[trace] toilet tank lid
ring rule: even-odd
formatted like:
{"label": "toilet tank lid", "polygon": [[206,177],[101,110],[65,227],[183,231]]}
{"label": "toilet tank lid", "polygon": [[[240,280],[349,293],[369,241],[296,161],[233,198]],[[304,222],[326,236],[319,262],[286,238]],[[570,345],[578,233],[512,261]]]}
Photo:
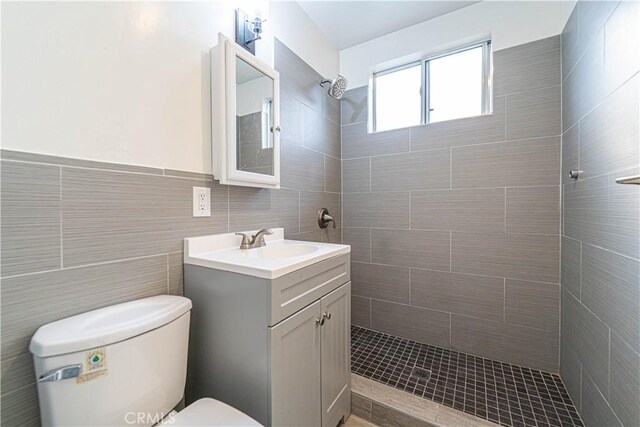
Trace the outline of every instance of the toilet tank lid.
{"label": "toilet tank lid", "polygon": [[162,295],[132,301],[95,310],[56,321],[45,325],[39,328],[31,339],[30,350],[37,357],[47,357],[76,352],[104,346],[128,339],[152,330],[171,322],[189,311],[193,305],[188,298],[177,296]]}

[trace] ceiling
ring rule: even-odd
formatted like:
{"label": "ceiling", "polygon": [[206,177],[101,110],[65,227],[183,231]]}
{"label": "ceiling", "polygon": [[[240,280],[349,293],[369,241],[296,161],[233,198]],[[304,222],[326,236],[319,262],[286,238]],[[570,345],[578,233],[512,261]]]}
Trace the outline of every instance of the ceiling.
{"label": "ceiling", "polygon": [[346,0],[337,1],[329,0],[298,0],[299,4],[327,37],[338,49],[344,49],[375,38],[465,7],[479,1],[433,1],[429,0],[415,1],[394,0],[376,1],[364,0],[360,1]]}
{"label": "ceiling", "polygon": [[261,77],[265,75],[264,74],[243,60],[237,57],[236,64],[236,84],[243,84]]}

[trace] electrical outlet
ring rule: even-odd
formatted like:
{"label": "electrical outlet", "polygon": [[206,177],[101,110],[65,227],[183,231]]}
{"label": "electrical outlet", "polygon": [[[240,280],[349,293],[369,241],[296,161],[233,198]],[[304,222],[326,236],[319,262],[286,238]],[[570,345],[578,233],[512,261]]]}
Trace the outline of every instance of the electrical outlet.
{"label": "electrical outlet", "polygon": [[193,217],[211,217],[211,195],[210,188],[206,187],[193,187]]}

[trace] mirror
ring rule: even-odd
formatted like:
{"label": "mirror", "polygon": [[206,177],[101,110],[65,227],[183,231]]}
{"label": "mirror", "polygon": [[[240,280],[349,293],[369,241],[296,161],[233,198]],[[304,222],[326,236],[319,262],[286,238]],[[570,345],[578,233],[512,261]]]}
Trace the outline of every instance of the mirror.
{"label": "mirror", "polygon": [[236,63],[235,89],[236,93],[236,170],[241,171],[274,176],[274,134],[272,130],[274,126],[273,101],[274,88],[273,79],[263,73],[236,55],[235,59]]}

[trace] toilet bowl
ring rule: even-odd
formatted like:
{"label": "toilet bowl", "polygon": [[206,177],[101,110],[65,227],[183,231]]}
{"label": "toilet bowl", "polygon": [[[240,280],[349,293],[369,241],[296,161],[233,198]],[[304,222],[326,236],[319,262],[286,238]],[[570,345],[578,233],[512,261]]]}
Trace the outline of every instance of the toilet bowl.
{"label": "toilet bowl", "polygon": [[211,426],[230,427],[259,426],[261,425],[245,414],[227,404],[211,398],[202,398],[193,403],[181,411],[174,414],[171,414],[160,423],[161,426],[181,427],[194,426]]}
{"label": "toilet bowl", "polygon": [[30,348],[34,360],[42,424],[46,426],[86,426],[99,425],[148,426],[155,425],[188,426],[261,426],[253,418],[224,403],[210,398],[200,399],[178,412],[173,409],[183,400],[185,390],[191,301],[183,297],[165,295],[147,298],[107,307],[57,321],[40,327],[32,338]]}

